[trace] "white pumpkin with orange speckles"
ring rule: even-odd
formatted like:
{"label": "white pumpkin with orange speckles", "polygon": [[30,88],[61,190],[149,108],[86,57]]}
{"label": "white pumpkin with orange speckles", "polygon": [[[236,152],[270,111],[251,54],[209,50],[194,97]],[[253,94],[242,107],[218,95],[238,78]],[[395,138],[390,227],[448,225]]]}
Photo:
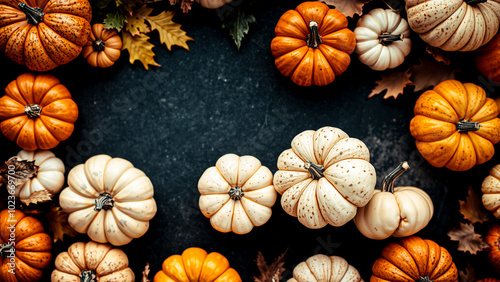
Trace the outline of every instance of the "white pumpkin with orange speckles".
{"label": "white pumpkin with orange speckles", "polygon": [[288,282],[361,282],[365,281],[361,277],[357,269],[352,266],[344,259],[342,257],[334,256],[329,257],[325,255],[319,254],[309,258],[304,262],[302,262],[295,267],[293,271],[293,278],[288,280]]}
{"label": "white pumpkin with orange speckles", "polygon": [[254,226],[260,226],[268,221],[272,213],[271,208],[274,204],[277,198],[277,194],[273,186],[273,175],[267,167],[261,165],[260,161],[256,158],[252,156],[244,156],[240,157],[234,154],[227,154],[218,159],[216,166],[208,168],[203,174],[199,180],[198,185],[198,189],[201,195],[199,201],[199,207],[202,212],[210,221],[213,227],[220,232],[233,232],[239,234],[245,234],[250,232]]}
{"label": "white pumpkin with orange speckles", "polygon": [[330,224],[334,226],[342,226],[356,216],[357,208],[366,205],[373,195],[376,179],[376,173],[374,167],[369,163],[370,157],[369,150],[363,142],[355,138],[351,138],[342,130],[332,127],[324,127],[316,131],[308,130],[300,133],[292,140],[291,149],[286,150],[279,156],[277,165],[279,170],[274,174],[274,187],[282,195],[281,202],[283,209],[289,214],[298,218],[300,222],[308,228],[317,229]]}
{"label": "white pumpkin with orange speckles", "polygon": [[490,175],[485,178],[482,184],[482,194],[483,192],[482,200],[483,204],[488,211],[492,211],[496,218],[500,219],[500,165],[497,165],[491,169],[489,173]]}
{"label": "white pumpkin with orange speckles", "polygon": [[135,281],[135,277],[133,271],[128,267],[129,263],[127,255],[121,249],[113,249],[109,244],[101,244],[91,241],[87,243],[79,242],[73,244],[69,247],[67,252],[63,252],[58,255],[55,260],[55,265],[56,269],[52,272],[51,278],[51,282],[88,281],[111,282],[115,281],[126,282],[131,282]]}
{"label": "white pumpkin with orange speckles", "polygon": [[429,44],[447,51],[473,51],[484,45],[492,39],[499,29],[500,17],[500,1],[496,0],[406,0],[406,7],[408,18],[408,22],[412,30],[419,34],[424,41]]}

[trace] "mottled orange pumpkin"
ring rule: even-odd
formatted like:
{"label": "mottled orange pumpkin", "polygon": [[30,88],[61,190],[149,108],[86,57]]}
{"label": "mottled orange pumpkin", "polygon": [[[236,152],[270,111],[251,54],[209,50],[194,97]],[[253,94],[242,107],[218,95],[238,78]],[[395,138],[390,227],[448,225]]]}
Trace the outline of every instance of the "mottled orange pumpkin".
{"label": "mottled orange pumpkin", "polygon": [[30,73],[26,73],[21,75],[15,80],[8,84],[5,91],[6,95],[0,98],[0,128],[3,134],[9,139],[16,142],[20,147],[26,150],[46,149],[50,149],[56,146],[62,141],[66,140],[72,133],[74,129],[74,123],[77,119],[78,115],[78,109],[76,103],[73,101],[70,93],[66,87],[60,83],[58,79],[51,75],[43,74],[36,76]]}
{"label": "mottled orange pumpkin", "polygon": [[347,28],[348,22],[346,17],[337,10],[329,8],[326,4],[316,1],[302,3],[294,10],[290,10],[282,15],[275,29],[276,36],[271,43],[271,49],[278,70],[285,76],[290,76],[294,83],[301,86],[308,86],[312,84],[320,86],[329,84],[334,81],[336,77],[345,71],[351,62],[350,55],[355,49],[356,41],[354,33]]}
{"label": "mottled orange pumpkin", "polygon": [[45,71],[53,69],[58,66],[70,62],[80,54],[83,45],[87,42],[90,31],[90,22],[92,15],[90,3],[86,0],[0,0],[0,50],[5,51],[6,56],[19,64],[25,65],[30,69],[36,71]]}
{"label": "mottled orange pumpkin", "polygon": [[[31,282],[40,280],[43,274],[42,270],[48,266],[51,260],[51,255],[52,241],[49,235],[44,233],[44,229],[41,223],[38,219],[28,216],[18,210],[4,210],[0,212],[0,281],[18,282]],[[14,225],[15,229],[8,228]]]}
{"label": "mottled orange pumpkin", "polygon": [[486,237],[485,236],[485,241],[487,244],[491,246],[487,251],[487,256],[494,269],[499,273],[500,273],[500,225],[494,225],[489,231]]}
{"label": "mottled orange pumpkin", "polygon": [[91,33],[88,41],[83,48],[82,55],[91,66],[105,68],[112,66],[114,63],[120,56],[122,45],[122,40],[115,29],[104,29],[104,25],[100,23],[93,25]]}
{"label": "mottled orange pumpkin", "polygon": [[496,83],[500,83],[500,33],[497,34],[491,41],[481,48],[474,52],[476,57],[475,58],[475,64],[478,70],[488,79]]}
{"label": "mottled orange pumpkin", "polygon": [[436,167],[446,167],[455,171],[465,171],[477,164],[485,163],[493,157],[495,150],[493,145],[500,141],[500,120],[497,116],[499,112],[498,106],[494,100],[486,97],[485,91],[480,87],[471,83],[464,83],[454,80],[448,80],[440,83],[431,90],[424,92],[417,101],[414,110],[415,117],[410,121],[410,130],[413,137],[417,139],[416,144],[417,148],[424,158],[432,165]]}

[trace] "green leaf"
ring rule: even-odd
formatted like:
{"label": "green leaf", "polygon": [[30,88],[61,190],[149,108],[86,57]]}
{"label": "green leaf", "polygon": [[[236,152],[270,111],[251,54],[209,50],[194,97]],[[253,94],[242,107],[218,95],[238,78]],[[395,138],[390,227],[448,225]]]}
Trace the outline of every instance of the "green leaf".
{"label": "green leaf", "polygon": [[124,24],[127,20],[126,16],[121,13],[120,11],[116,11],[116,13],[109,13],[107,14],[105,19],[104,20],[104,28],[107,29],[116,29],[117,31],[121,31],[121,28],[122,30]]}
{"label": "green leaf", "polygon": [[239,51],[241,46],[242,40],[249,30],[249,24],[256,22],[254,15],[249,13],[245,11],[240,8],[232,11],[224,17],[222,28],[229,30],[229,33],[233,39]]}

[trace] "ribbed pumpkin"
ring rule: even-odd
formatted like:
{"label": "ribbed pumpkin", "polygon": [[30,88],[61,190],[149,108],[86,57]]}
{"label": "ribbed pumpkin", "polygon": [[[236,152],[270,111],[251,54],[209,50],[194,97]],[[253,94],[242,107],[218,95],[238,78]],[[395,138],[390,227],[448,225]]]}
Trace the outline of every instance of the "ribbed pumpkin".
{"label": "ribbed pumpkin", "polygon": [[498,34],[487,44],[475,52],[475,64],[478,70],[488,79],[496,83],[500,83],[500,33],[496,33]]}
{"label": "ribbed pumpkin", "polygon": [[487,256],[494,269],[499,273],[500,273],[500,225],[494,225],[489,231],[486,237],[485,238],[485,242],[491,247],[487,249]]}
{"label": "ribbed pumpkin", "polygon": [[120,57],[122,45],[122,40],[115,29],[105,29],[103,24],[98,23],[93,25],[88,41],[83,48],[82,55],[91,66],[105,68],[112,66],[115,62]]}
{"label": "ribbed pumpkin", "polygon": [[154,277],[154,282],[175,282],[179,281],[188,282],[196,282],[200,281],[209,282],[240,282],[242,281],[237,271],[229,267],[229,261],[222,255],[216,252],[208,253],[204,250],[200,248],[193,247],[187,249],[180,255],[172,255],[165,260],[162,265],[162,270],[158,271]]}
{"label": "ribbed pumpkin", "polygon": [[71,135],[74,129],[74,123],[77,119],[79,112],[76,104],[67,88],[59,82],[57,78],[48,74],[41,74],[36,76],[31,73],[26,73],[21,75],[15,80],[8,84],[5,90],[6,95],[0,98],[0,128],[3,134],[9,139],[16,142],[18,146],[26,150],[49,149],[53,148],[66,139]]}
{"label": "ribbed pumpkin", "polygon": [[351,61],[349,55],[355,50],[356,40],[353,32],[347,28],[348,22],[346,17],[337,10],[329,8],[326,4],[317,1],[301,3],[295,10],[290,10],[283,14],[276,26],[275,31],[276,36],[271,43],[271,49],[278,70],[285,76],[290,76],[294,83],[301,86],[308,86],[312,84],[320,86],[330,84],[335,78],[346,70]]}
{"label": "ribbed pumpkin", "polygon": [[[51,255],[52,241],[49,235],[44,232],[44,228],[39,220],[33,217],[27,216],[21,211],[17,210],[4,210],[0,212],[0,281],[19,282],[31,282],[40,280],[43,274],[42,270],[48,266],[52,257]],[[10,237],[15,239],[9,242]],[[10,228],[14,225],[15,229]]]}
{"label": "ribbed pumpkin", "polygon": [[293,277],[286,282],[361,282],[363,281],[357,269],[350,265],[346,260],[341,257],[335,256],[328,257],[330,256],[319,254],[309,258],[304,262],[299,263],[293,270]]}
{"label": "ribbed pumpkin", "polygon": [[482,199],[483,204],[487,210],[492,211],[495,217],[500,219],[500,165],[497,165],[491,169],[488,176],[484,180],[482,184],[482,190],[481,188],[483,194]]}
{"label": "ribbed pumpkin", "polygon": [[497,116],[499,112],[498,106],[494,100],[486,97],[485,91],[480,87],[471,83],[464,83],[454,80],[448,80],[440,83],[431,90],[424,92],[417,101],[414,110],[415,117],[410,121],[410,131],[413,137],[417,139],[416,144],[417,148],[424,158],[432,165],[436,167],[446,167],[455,171],[465,171],[477,164],[485,163],[493,157],[495,150],[493,145],[500,141],[500,120]]}
{"label": "ribbed pumpkin", "polygon": [[390,243],[382,250],[382,258],[377,259],[372,267],[373,274],[370,280],[371,282],[404,281],[413,281],[417,282],[434,281],[452,282],[458,280],[458,272],[456,266],[453,262],[451,256],[447,250],[431,240],[425,240],[415,236],[400,239],[399,243]]}
{"label": "ribbed pumpkin", "polygon": [[30,69],[36,71],[45,71],[53,69],[58,66],[70,62],[80,54],[82,47],[87,41],[90,31],[90,22],[92,15],[90,3],[86,0],[0,0],[0,46],[0,50],[5,51],[6,56],[19,64],[25,65]]}

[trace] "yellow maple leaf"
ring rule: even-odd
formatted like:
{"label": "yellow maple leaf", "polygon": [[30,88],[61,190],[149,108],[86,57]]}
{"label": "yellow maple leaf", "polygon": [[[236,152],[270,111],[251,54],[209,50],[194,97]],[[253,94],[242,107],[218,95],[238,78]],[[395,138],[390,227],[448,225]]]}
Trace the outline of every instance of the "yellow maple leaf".
{"label": "yellow maple leaf", "polygon": [[142,7],[134,11],[132,15],[128,15],[127,17],[127,21],[125,25],[126,30],[130,32],[132,35],[136,36],[140,34],[141,33],[147,33],[151,31],[149,27],[146,23],[145,20],[149,15],[152,12],[153,8],[147,8],[145,4]]}
{"label": "yellow maple leaf", "polygon": [[148,41],[149,37],[141,32],[138,36],[133,36],[130,32],[122,31],[122,39],[123,43],[122,50],[128,50],[129,54],[129,61],[132,65],[137,59],[141,62],[148,71],[149,65],[160,66],[153,58],[155,55],[152,49],[155,46]]}
{"label": "yellow maple leaf", "polygon": [[187,43],[187,41],[193,41],[195,40],[185,34],[187,33],[181,29],[181,25],[173,22],[172,19],[175,13],[172,11],[164,11],[156,16],[149,16],[145,18],[150,24],[152,29],[158,31],[160,36],[160,41],[166,45],[170,51],[172,45],[176,45],[184,48],[189,50]]}

